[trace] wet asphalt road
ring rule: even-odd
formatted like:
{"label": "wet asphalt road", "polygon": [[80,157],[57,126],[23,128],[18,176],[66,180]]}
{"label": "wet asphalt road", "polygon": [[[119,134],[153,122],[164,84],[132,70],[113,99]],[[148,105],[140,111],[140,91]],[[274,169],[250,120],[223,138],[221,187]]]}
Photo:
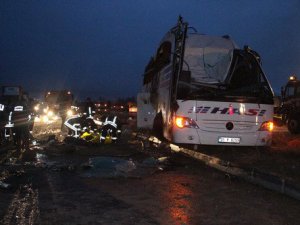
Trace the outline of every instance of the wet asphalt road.
{"label": "wet asphalt road", "polygon": [[[1,180],[11,185],[8,189],[0,188],[0,224],[6,225],[11,224],[53,224],[57,225],[64,224],[186,224],[286,224],[292,225],[300,224],[299,212],[300,208],[300,202],[287,197],[244,182],[211,169],[194,160],[180,155],[148,149],[141,152],[139,142],[124,142],[113,145],[91,146],[61,145],[52,144],[43,149],[35,149],[18,160],[7,160],[0,165]],[[111,159],[121,164],[109,165],[105,168],[103,160]],[[42,163],[37,163],[36,153],[43,154],[47,157]],[[160,163],[156,160],[167,156],[167,160]],[[91,166],[90,161],[96,163]]]}

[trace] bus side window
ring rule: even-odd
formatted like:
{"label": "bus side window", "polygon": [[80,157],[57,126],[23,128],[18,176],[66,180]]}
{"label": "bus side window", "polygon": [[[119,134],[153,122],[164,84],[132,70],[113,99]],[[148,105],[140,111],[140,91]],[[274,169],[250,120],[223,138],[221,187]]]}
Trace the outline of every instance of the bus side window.
{"label": "bus side window", "polygon": [[144,75],[144,79],[143,81],[144,85],[148,83],[152,82],[153,79],[155,79],[155,75],[164,67],[170,63],[171,57],[171,43],[167,41],[161,44],[157,51],[155,58],[152,57],[145,68]]}
{"label": "bus side window", "polygon": [[156,66],[160,69],[159,70],[165,66],[170,63],[171,55],[171,43],[167,41],[168,42],[163,42],[159,48],[156,55],[155,62]]}
{"label": "bus side window", "polygon": [[154,61],[153,57],[151,57],[145,69],[144,74],[144,79],[143,81],[144,85],[152,81],[153,77],[155,73],[153,69],[154,65]]}

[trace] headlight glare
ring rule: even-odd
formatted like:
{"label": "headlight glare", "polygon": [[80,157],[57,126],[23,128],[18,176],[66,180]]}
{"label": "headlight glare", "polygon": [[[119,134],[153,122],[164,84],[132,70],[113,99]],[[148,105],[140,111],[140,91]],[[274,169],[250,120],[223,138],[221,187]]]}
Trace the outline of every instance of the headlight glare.
{"label": "headlight glare", "polygon": [[193,119],[186,117],[176,116],[175,119],[175,125],[179,128],[185,128],[183,127],[189,128],[193,128],[197,129],[199,128],[195,121]]}
{"label": "headlight glare", "polygon": [[259,129],[259,131],[267,131],[272,132],[274,128],[274,125],[272,121],[266,121],[264,122],[263,122]]}
{"label": "headlight glare", "polygon": [[67,112],[67,116],[72,116],[73,115],[73,111],[72,110],[68,110]]}

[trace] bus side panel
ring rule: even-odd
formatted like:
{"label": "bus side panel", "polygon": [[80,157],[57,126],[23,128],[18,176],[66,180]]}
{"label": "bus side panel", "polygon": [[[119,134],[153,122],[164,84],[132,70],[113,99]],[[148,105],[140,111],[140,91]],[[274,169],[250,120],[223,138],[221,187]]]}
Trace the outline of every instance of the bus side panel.
{"label": "bus side panel", "polygon": [[170,91],[171,87],[172,69],[172,64],[170,64],[164,68],[160,73],[159,85],[158,90],[158,101],[157,113],[161,113],[162,115],[163,121],[163,133],[165,138],[169,140],[171,140],[171,136],[172,122],[169,121],[172,121],[170,109]]}
{"label": "bus side panel", "polygon": [[137,114],[137,127],[140,128],[147,129],[151,130],[153,125],[154,118],[156,114],[156,111],[150,101],[150,93],[144,93],[146,92],[142,93],[138,93],[137,100],[137,105],[138,109]]}

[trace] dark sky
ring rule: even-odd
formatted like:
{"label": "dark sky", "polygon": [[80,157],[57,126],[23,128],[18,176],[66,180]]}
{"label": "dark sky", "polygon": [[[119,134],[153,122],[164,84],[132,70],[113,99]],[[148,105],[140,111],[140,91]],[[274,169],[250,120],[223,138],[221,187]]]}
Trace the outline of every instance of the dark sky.
{"label": "dark sky", "polygon": [[44,89],[54,89],[67,88],[72,90],[78,96],[85,97],[89,96],[96,100],[99,96],[112,98],[122,96],[135,96],[141,87],[143,70],[146,64],[158,45],[165,32],[175,25],[179,14],[201,33],[216,35],[229,34],[241,48],[246,44],[261,54],[264,69],[275,92],[279,93],[281,86],[285,84],[287,77],[291,74],[297,74],[300,79],[300,1],[296,0],[206,0],[94,0],[0,0],[0,85],[14,84],[21,85],[32,95]]}

